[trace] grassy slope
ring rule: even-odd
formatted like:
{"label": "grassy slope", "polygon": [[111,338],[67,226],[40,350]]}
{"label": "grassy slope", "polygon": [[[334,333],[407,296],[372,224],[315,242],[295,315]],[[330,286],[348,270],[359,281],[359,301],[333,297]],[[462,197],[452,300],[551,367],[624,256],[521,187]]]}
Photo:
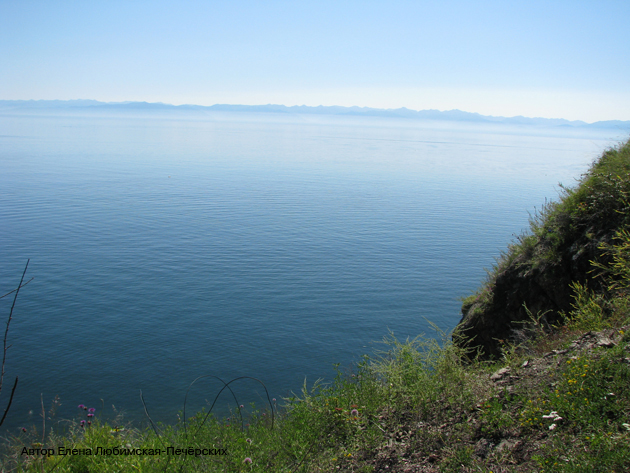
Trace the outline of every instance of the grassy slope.
{"label": "grassy slope", "polygon": [[[444,335],[440,341],[424,338],[403,342],[387,337],[382,352],[366,358],[349,372],[340,372],[332,384],[306,387],[300,395],[287,400],[272,421],[272,409],[236,408],[230,419],[219,420],[199,412],[185,424],[142,428],[117,424],[117,429],[96,419],[89,427],[80,427],[86,411],[67,424],[48,424],[46,435],[32,427],[10,441],[4,463],[5,471],[256,471],[261,472],[368,471],[524,471],[621,472],[630,470],[630,335],[629,331],[630,237],[625,204],[618,208],[619,194],[610,190],[628,190],[629,142],[617,150],[608,152],[576,190],[567,192],[561,203],[551,205],[532,226],[532,234],[511,247],[496,271],[517,260],[538,268],[562,254],[570,232],[597,241],[598,259],[595,273],[602,274],[598,285],[572,284],[573,303],[555,329],[534,316],[526,325],[528,338],[519,345],[503,345],[498,361],[471,360]],[[109,448],[164,449],[170,445],[177,448],[226,449],[226,455],[85,455],[53,456],[29,455],[28,449],[61,447],[86,449]],[[598,226],[610,227],[610,218],[615,219],[616,238],[606,237]],[[49,427],[68,425],[60,436]]]}
{"label": "grassy slope", "polygon": [[564,313],[571,310],[574,292],[571,284],[580,283],[599,293],[606,292],[601,280],[593,270],[591,261],[606,263],[611,261],[604,248],[613,241],[616,231],[630,225],[630,210],[628,206],[630,195],[630,141],[614,149],[609,150],[596,160],[575,189],[565,189],[561,201],[547,205],[531,222],[531,231],[523,235],[499,258],[495,267],[477,293],[465,299],[462,309],[464,316],[459,328],[466,341],[474,339],[473,344],[481,346],[486,356],[500,357],[501,347],[497,340],[509,340],[514,343],[528,337],[523,336],[524,322],[528,322],[533,313],[548,325],[562,323]]}

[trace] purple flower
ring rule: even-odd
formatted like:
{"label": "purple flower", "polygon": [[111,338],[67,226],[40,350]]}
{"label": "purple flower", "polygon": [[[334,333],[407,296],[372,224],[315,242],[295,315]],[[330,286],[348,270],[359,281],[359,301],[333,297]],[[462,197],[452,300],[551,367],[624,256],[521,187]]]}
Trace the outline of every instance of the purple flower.
{"label": "purple flower", "polygon": [[246,440],[247,443],[251,444],[252,442],[252,440],[248,438]]}
{"label": "purple flower", "polygon": [[23,427],[20,429],[24,432],[28,431],[27,430],[27,429]]}
{"label": "purple flower", "polygon": [[94,417],[94,414],[93,413],[89,413],[88,412],[87,417]]}
{"label": "purple flower", "polygon": [[240,405],[239,408],[242,409],[244,408],[244,405]]}
{"label": "purple flower", "polygon": [[88,411],[89,413],[93,413],[97,410],[94,408],[89,408]]}
{"label": "purple flower", "polygon": [[250,457],[246,457],[243,462],[243,463],[250,464],[252,463],[252,459]]}
{"label": "purple flower", "polygon": [[84,427],[86,423],[86,422],[85,420],[81,420],[80,424],[82,428],[83,427]]}
{"label": "purple flower", "polygon": [[356,409],[352,409],[350,413],[353,416],[358,416],[359,414],[358,410]]}
{"label": "purple flower", "polygon": [[86,406],[82,404],[79,404],[78,407],[80,409],[86,409]]}

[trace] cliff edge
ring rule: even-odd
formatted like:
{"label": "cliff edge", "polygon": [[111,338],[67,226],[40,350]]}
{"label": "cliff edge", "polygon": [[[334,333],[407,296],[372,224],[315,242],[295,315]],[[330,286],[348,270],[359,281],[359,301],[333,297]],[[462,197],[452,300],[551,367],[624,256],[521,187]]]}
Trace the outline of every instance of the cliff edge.
{"label": "cliff edge", "polygon": [[520,236],[501,256],[478,291],[463,301],[462,318],[455,331],[454,341],[459,347],[476,348],[484,359],[500,357],[504,344],[518,344],[526,341],[533,325],[541,326],[549,330],[556,325],[562,324],[567,313],[575,307],[575,300],[584,291],[601,295],[609,292],[610,280],[600,277],[603,273],[597,270],[611,262],[610,247],[619,231],[630,228],[630,139],[614,148],[605,151],[590,167],[574,188],[562,188],[563,192],[559,201],[546,204],[540,212],[530,220],[530,231]]}

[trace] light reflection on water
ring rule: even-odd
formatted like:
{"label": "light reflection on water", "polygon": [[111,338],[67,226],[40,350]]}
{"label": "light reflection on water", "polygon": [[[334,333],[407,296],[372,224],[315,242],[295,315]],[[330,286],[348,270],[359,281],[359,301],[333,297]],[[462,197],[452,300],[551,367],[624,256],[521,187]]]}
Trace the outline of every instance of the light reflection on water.
{"label": "light reflection on water", "polygon": [[[40,398],[61,397],[60,417],[73,417],[76,404],[121,408],[130,420],[141,418],[140,388],[156,420],[174,422],[189,383],[199,375],[212,374],[227,380],[241,375],[261,378],[277,399],[299,389],[304,381],[330,376],[332,363],[348,364],[368,352],[390,329],[401,339],[429,331],[428,320],[449,331],[459,321],[459,297],[471,293],[502,248],[527,225],[529,212],[557,194],[557,182],[571,184],[602,149],[621,137],[612,132],[539,131],[525,134],[522,129],[368,120],[267,120],[258,116],[218,114],[205,120],[104,117],[0,117],[0,188],[0,292],[15,288],[27,257],[31,259],[28,274],[36,279],[22,291],[11,326],[7,376],[20,375],[20,385],[6,425],[12,428],[36,421]],[[195,388],[189,409],[199,409],[221,388],[220,383],[208,380]],[[261,400],[261,389],[253,382],[237,389],[243,403]],[[9,297],[0,300],[0,314],[8,314]]]}

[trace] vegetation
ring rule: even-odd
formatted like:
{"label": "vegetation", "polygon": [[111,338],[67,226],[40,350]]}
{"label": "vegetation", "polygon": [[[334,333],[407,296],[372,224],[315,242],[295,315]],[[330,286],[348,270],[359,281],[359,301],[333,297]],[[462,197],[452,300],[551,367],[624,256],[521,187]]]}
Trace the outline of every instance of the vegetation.
{"label": "vegetation", "polygon": [[[515,344],[503,340],[499,358],[484,360],[440,333],[438,339],[423,336],[403,342],[386,336],[382,351],[370,356],[347,372],[337,367],[337,377],[330,383],[305,386],[300,394],[284,400],[279,410],[274,399],[266,408],[233,405],[230,417],[222,420],[202,411],[174,426],[131,426],[118,419],[106,422],[85,406],[79,406],[77,418],[63,431],[52,430],[50,420],[39,430],[34,425],[8,442],[2,471],[107,472],[111,471],[346,472],[630,472],[630,237],[627,194],[630,190],[630,142],[605,154],[592,168],[576,190],[567,190],[561,203],[549,205],[532,223],[532,233],[513,245],[496,267],[497,274],[515,262],[533,268],[563,260],[568,242],[585,237],[597,242],[597,251],[586,280],[575,279],[567,289],[572,293],[571,305],[554,326],[543,313],[527,310],[527,339]],[[492,275],[470,305],[494,298]],[[186,450],[186,454],[166,454],[169,447]],[[60,447],[74,454],[58,455]],[[52,417],[52,411],[43,413],[44,421]]]}
{"label": "vegetation", "polygon": [[[630,224],[630,140],[616,148],[608,150],[593,164],[574,188],[564,188],[559,202],[548,202],[530,221],[530,232],[521,235],[500,257],[484,283],[477,292],[464,300],[462,310],[464,317],[460,326],[462,336],[461,347],[473,340],[472,346],[480,346],[485,357],[498,359],[501,354],[501,340],[519,343],[527,339],[530,317],[534,313],[546,327],[564,324],[565,315],[572,310],[576,295],[609,298],[610,283],[602,277],[602,268],[612,261],[611,245]],[[609,273],[610,278],[619,279],[629,275]]]}

